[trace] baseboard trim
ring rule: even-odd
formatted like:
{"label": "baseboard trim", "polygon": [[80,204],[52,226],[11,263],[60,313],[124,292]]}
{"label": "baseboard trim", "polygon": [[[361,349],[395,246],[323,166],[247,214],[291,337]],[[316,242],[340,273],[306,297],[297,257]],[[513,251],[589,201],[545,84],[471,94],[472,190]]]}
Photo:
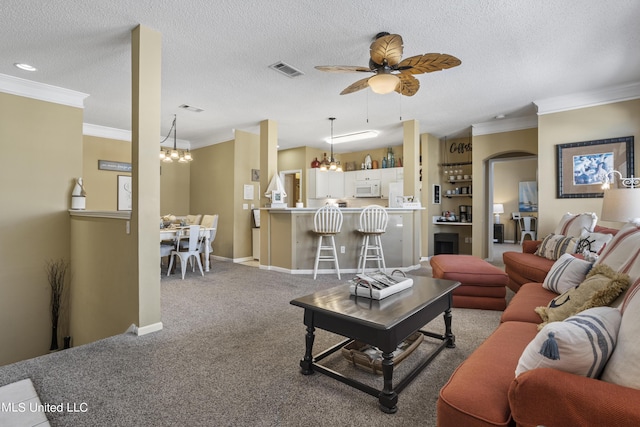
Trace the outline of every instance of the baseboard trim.
{"label": "baseboard trim", "polygon": [[148,334],[162,330],[163,326],[162,322],[159,322],[141,327],[137,327],[134,323],[129,327],[126,332],[129,333],[133,333],[139,336],[147,335]]}

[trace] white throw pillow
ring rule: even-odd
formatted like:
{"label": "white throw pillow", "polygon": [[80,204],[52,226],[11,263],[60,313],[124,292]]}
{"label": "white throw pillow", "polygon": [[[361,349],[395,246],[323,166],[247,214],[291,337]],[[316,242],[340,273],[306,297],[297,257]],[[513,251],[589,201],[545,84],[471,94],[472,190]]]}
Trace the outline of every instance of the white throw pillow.
{"label": "white throw pillow", "polygon": [[593,232],[598,218],[595,213],[586,213],[576,214],[566,213],[561,219],[553,234],[560,235],[570,236],[578,238],[584,231]]}
{"label": "white throw pillow", "polygon": [[618,336],[618,343],[615,350],[605,368],[601,379],[605,381],[632,388],[640,389],[640,363],[638,363],[640,356],[640,312],[640,282],[637,283],[627,292],[625,301],[621,304],[622,319]]}
{"label": "white throw pillow", "polygon": [[621,316],[619,309],[609,307],[596,307],[584,311],[561,322],[553,322],[546,325],[527,346],[520,358],[515,373],[516,377],[526,371],[538,368],[547,367],[592,378],[598,378],[603,370],[616,345]]}
{"label": "white throw pillow", "polygon": [[631,221],[624,225],[604,248],[594,265],[604,264],[608,265],[616,271],[626,273],[630,276],[632,287],[634,283],[640,279],[640,218]]}
{"label": "white throw pillow", "polygon": [[582,260],[570,254],[563,254],[553,265],[543,282],[543,287],[556,293],[561,294],[577,286],[583,282],[592,265],[589,261]]}
{"label": "white throw pillow", "polygon": [[578,240],[576,247],[576,253],[582,254],[586,250],[591,253],[594,253],[598,254],[605,246],[608,243],[615,237],[611,234],[591,232],[584,231]]}

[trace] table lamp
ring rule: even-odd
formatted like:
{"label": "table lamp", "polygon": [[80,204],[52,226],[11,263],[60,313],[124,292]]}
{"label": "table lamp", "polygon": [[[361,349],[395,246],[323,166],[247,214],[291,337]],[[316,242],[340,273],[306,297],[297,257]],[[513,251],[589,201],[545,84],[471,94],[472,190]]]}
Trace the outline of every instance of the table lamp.
{"label": "table lamp", "polygon": [[500,224],[500,214],[503,213],[504,213],[504,208],[503,204],[498,204],[493,204],[493,212],[495,219],[495,224]]}
{"label": "table lamp", "polygon": [[621,222],[626,222],[633,218],[640,218],[640,188],[618,188],[616,189],[608,189],[604,191],[604,195],[601,216],[602,221]]}

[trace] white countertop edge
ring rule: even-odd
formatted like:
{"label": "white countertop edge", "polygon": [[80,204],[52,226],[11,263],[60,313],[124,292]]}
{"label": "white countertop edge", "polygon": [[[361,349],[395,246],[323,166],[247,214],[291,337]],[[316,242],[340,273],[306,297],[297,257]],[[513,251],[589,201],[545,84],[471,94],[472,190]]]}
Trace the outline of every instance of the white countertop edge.
{"label": "white countertop edge", "polygon": [[[308,207],[302,208],[272,208],[264,207],[259,210],[265,210],[277,212],[315,212],[320,208],[312,208]],[[425,210],[424,207],[415,208],[391,207],[383,207],[389,211],[406,211]],[[342,211],[352,211],[357,212],[361,211],[366,207],[347,207],[345,208],[338,208]]]}
{"label": "white countertop edge", "polygon": [[78,210],[70,209],[68,211],[71,217],[80,217],[101,218],[118,219],[131,220],[131,211],[108,211],[86,210]]}

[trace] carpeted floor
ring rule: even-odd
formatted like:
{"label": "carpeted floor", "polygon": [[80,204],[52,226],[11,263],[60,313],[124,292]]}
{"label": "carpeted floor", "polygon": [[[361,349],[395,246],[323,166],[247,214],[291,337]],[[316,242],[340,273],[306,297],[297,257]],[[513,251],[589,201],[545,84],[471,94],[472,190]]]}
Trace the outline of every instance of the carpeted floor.
{"label": "carpeted floor", "polygon": [[[303,310],[288,303],[291,299],[342,283],[334,275],[325,275],[314,281],[311,276],[290,275],[214,260],[211,271],[202,277],[189,271],[184,281],[177,275],[162,278],[162,331],[140,337],[124,334],[52,354],[0,367],[0,386],[30,377],[42,403],[81,405],[87,412],[46,413],[52,426],[170,426],[179,425],[202,426],[314,426],[371,425],[404,426],[411,425],[436,426],[435,404],[439,390],[457,366],[497,327],[501,312],[453,308],[453,327],[457,348],[444,350],[400,395],[397,414],[383,414],[377,407],[377,399],[320,374],[306,376],[300,375],[298,363],[304,353]],[[329,366],[381,388],[382,378],[353,367],[338,352],[326,361]],[[429,348],[429,344],[423,344],[397,368],[396,378],[401,378]],[[318,329],[314,348],[318,351],[342,340],[339,336]],[[443,327],[442,317],[428,324],[426,329],[441,332]],[[429,270],[425,262],[425,268],[412,272],[417,275],[428,275]]]}

